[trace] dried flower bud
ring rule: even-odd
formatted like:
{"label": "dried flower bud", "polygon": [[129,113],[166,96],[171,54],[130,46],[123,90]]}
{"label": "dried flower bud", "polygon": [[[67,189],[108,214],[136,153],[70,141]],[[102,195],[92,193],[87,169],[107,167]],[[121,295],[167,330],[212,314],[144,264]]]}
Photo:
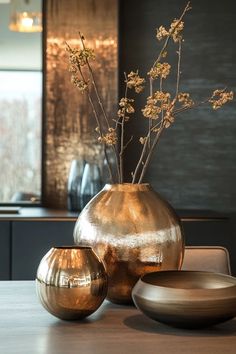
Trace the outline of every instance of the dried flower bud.
{"label": "dried flower bud", "polygon": [[173,116],[171,111],[167,111],[164,117],[164,127],[166,128],[170,127],[170,126],[174,121],[175,117],[174,119],[174,116]]}
{"label": "dried flower bud", "polygon": [[143,145],[144,145],[147,139],[147,137],[140,137],[139,142]]}
{"label": "dried flower bud", "polygon": [[152,130],[154,133],[158,133],[160,130],[160,128],[158,127],[154,127],[156,128],[152,128]]}
{"label": "dried flower bud", "polygon": [[152,79],[157,79],[158,77],[166,79],[168,75],[169,75],[171,66],[167,63],[157,63],[148,73]]}
{"label": "dried flower bud", "polygon": [[210,100],[208,101],[212,104],[212,108],[215,110],[220,108],[225,104],[228,102],[233,100],[234,93],[232,92],[234,91],[227,92],[224,90],[219,90],[219,89],[214,91]]}
{"label": "dried flower bud", "polygon": [[127,79],[125,82],[127,83],[127,87],[131,89],[132,88],[134,88],[136,93],[140,93],[144,88],[143,83],[144,85],[145,80],[146,79],[142,78],[138,75],[138,71],[134,72],[132,71],[128,74]]}
{"label": "dried flower bud", "polygon": [[163,51],[162,56],[161,54],[162,58],[165,58],[167,55],[167,51]]}
{"label": "dried flower bud", "polygon": [[119,118],[123,117],[125,113],[123,109],[119,109],[117,113],[117,114]]}
{"label": "dried flower bud", "polygon": [[118,139],[117,140],[117,135],[115,129],[113,128],[109,128],[107,133],[106,134],[99,137],[98,140],[98,141],[107,145],[111,146],[116,144]]}
{"label": "dried flower bud", "polygon": [[177,42],[182,39],[181,31],[182,32],[184,28],[184,23],[183,21],[179,21],[179,19],[174,19],[170,26],[170,27],[169,31],[166,30],[164,26],[160,26],[157,30],[157,32],[156,36],[159,41],[163,39],[168,36],[170,36],[172,37],[174,42]]}
{"label": "dried flower bud", "polygon": [[89,60],[93,60],[95,59],[95,55],[93,49],[87,48],[85,48],[81,50],[72,48],[67,44],[66,50],[69,52],[69,64],[70,62],[71,66],[74,66],[78,68],[83,66],[86,65]]}
{"label": "dried flower bud", "polygon": [[75,75],[72,75],[71,77],[71,81],[83,94],[84,92],[84,91],[88,89],[88,81],[86,82],[80,79]]}
{"label": "dried flower bud", "polygon": [[159,118],[159,114],[161,113],[161,107],[157,106],[157,100],[150,96],[149,96],[147,100],[147,104],[145,105],[144,109],[142,109],[143,116],[150,119],[154,119],[155,120]]}
{"label": "dried flower bud", "polygon": [[194,101],[190,98],[190,94],[188,93],[179,93],[177,99],[178,97],[178,102],[179,100],[180,104],[181,102],[183,107],[192,107],[194,105]]}
{"label": "dried flower bud", "polygon": [[86,64],[88,60],[94,60],[95,58],[94,50],[89,48],[84,48],[86,49],[81,50],[79,54],[79,59],[81,67],[82,66]]}
{"label": "dried flower bud", "polygon": [[75,65],[70,65],[69,68],[69,72],[73,73],[73,74],[77,73],[77,69]]}
{"label": "dried flower bud", "polygon": [[126,107],[128,103],[130,103],[134,102],[134,99],[122,98],[121,99],[119,103],[119,106],[122,107]]}
{"label": "dried flower bud", "polygon": [[164,26],[160,26],[157,30],[156,38],[160,41],[169,35],[169,33],[165,28]]}
{"label": "dried flower bud", "polygon": [[184,23],[183,21],[179,21],[179,19],[174,19],[170,26],[169,33],[172,37],[174,42],[177,42],[183,39],[182,38],[181,32],[183,31],[184,27]]}
{"label": "dried flower bud", "polygon": [[134,107],[130,105],[132,104],[127,104],[126,107],[126,112],[130,114],[135,112],[134,108],[132,108]]}
{"label": "dried flower bud", "polygon": [[170,93],[161,91],[156,91],[153,95],[154,99],[156,99],[158,101],[162,101],[164,103],[168,102],[170,99]]}
{"label": "dried flower bud", "polygon": [[135,101],[132,99],[125,98],[121,98],[120,102],[119,103],[120,108],[117,113],[119,118],[125,118],[123,119],[127,120],[126,113],[131,114],[135,112],[135,110],[131,103]]}

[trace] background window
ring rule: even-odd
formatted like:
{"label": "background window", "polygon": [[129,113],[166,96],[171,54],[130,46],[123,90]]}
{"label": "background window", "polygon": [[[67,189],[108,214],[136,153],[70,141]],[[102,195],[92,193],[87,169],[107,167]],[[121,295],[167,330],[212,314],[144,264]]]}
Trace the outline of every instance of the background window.
{"label": "background window", "polygon": [[0,192],[0,202],[33,201],[40,199],[41,187],[41,118],[41,108],[42,96],[42,73],[38,71],[0,71],[0,158],[1,164],[0,183],[1,187]]}
{"label": "background window", "polygon": [[41,132],[42,121],[42,26],[33,27],[34,22],[27,21],[27,26],[18,26],[19,22],[13,24],[13,20],[22,19],[21,15],[26,13],[29,19],[34,12],[34,19],[40,19],[42,15],[42,0],[31,0],[27,1],[21,0],[14,1],[0,0],[0,187],[0,204],[16,203],[18,204],[35,202],[40,200],[41,196],[41,169],[42,159],[41,155],[42,137],[42,130]]}

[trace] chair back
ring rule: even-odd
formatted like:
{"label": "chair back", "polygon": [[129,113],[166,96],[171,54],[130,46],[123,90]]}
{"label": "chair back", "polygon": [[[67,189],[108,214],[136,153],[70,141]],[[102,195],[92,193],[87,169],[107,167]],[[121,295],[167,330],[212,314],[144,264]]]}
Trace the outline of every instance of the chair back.
{"label": "chair back", "polygon": [[226,248],[218,246],[185,246],[185,253],[182,267],[181,270],[207,271],[220,273],[227,274],[231,274],[230,261],[228,250]]}

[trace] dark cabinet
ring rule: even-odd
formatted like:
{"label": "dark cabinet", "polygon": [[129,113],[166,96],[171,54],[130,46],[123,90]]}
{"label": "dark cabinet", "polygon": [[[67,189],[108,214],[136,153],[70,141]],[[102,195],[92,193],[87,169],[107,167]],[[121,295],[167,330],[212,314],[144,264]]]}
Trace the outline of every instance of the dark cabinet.
{"label": "dark cabinet", "polygon": [[186,245],[205,246],[212,246],[210,245],[219,246],[223,246],[229,249],[231,248],[231,241],[232,229],[231,225],[230,220],[226,218],[222,219],[195,219],[185,220],[182,222],[184,227],[185,239]]}
{"label": "dark cabinet", "polygon": [[11,265],[10,259],[11,255],[10,246],[10,236],[9,238],[10,233],[10,229],[11,225],[9,221],[4,221],[0,222],[0,278],[1,280],[5,280],[10,279]]}
{"label": "dark cabinet", "polygon": [[37,268],[41,259],[49,249],[55,246],[69,245],[73,245],[73,230],[75,222],[71,221],[25,221],[17,222],[19,221],[12,222],[12,260],[11,279],[16,280],[26,280],[35,279]]}
{"label": "dark cabinet", "polygon": [[[22,218],[20,217],[6,220],[0,219],[0,280],[5,280],[9,279],[18,280],[30,280],[35,279],[37,268],[41,259],[51,247],[65,245],[73,245],[73,231],[77,216],[68,216],[61,213],[60,215],[56,214],[51,215],[46,209],[43,215],[36,218]],[[230,255],[232,272],[236,276],[236,242],[234,236],[236,229],[235,224],[236,217],[195,217],[184,217],[181,215],[185,236],[185,241],[186,245],[217,246],[217,245],[226,247]]]}

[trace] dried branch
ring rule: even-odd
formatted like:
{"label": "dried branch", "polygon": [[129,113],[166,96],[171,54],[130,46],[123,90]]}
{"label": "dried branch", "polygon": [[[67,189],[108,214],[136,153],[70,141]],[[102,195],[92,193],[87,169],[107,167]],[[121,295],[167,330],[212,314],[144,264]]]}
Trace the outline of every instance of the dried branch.
{"label": "dried branch", "polygon": [[[105,121],[108,129],[110,128],[110,126],[106,112],[104,108],[103,103],[99,94],[99,92],[97,86],[96,81],[94,77],[93,71],[88,59],[86,58],[86,63],[91,77],[91,81],[94,88],[98,103],[100,107]],[[109,161],[107,153],[105,153],[105,156],[109,170],[109,172],[112,176],[112,170],[110,161]],[[83,49],[84,51],[86,48],[84,42],[84,38],[80,32],[79,33],[79,34]],[[112,147],[113,151],[116,156],[116,161],[118,161],[116,148],[115,147],[113,144]],[[119,167],[116,162],[116,165],[117,171],[119,182],[120,180],[120,176]],[[114,182],[114,178],[112,178],[113,184]],[[104,150],[105,152],[106,148],[106,146]]]}
{"label": "dried branch", "polygon": [[124,174],[123,169],[123,162],[124,146],[124,129],[126,112],[127,92],[128,88],[127,83],[127,76],[125,72],[124,74],[126,83],[125,88],[125,93],[124,97],[125,103],[122,115],[121,116],[121,129],[120,146],[119,159],[120,177],[120,183],[123,183]]}
{"label": "dried branch", "polygon": [[[141,145],[143,144],[138,162],[132,175],[132,183],[142,183],[155,149],[164,130],[170,126],[174,121],[176,116],[181,113],[209,102],[213,109],[217,109],[227,102],[233,100],[233,91],[227,92],[224,90],[215,90],[209,98],[195,104],[187,92],[180,92],[181,65],[182,47],[182,31],[184,27],[183,19],[187,11],[191,9],[189,1],[186,5],[179,19],[174,19],[167,31],[163,26],[159,27],[157,34],[157,40],[164,40],[164,43],[157,57],[148,73],[149,77],[149,88],[150,94],[147,98],[146,106],[142,110],[144,117],[148,118],[148,125],[146,135],[140,138]],[[104,153],[109,169],[110,176],[114,178],[106,149],[106,143],[112,147],[115,158],[118,179],[120,184],[124,182],[124,152],[133,139],[133,136],[125,143],[125,123],[129,118],[129,114],[134,113],[134,109],[132,105],[133,99],[128,98],[128,89],[133,88],[137,94],[143,90],[144,79],[139,76],[138,71],[132,71],[127,75],[125,72],[125,93],[123,98],[119,101],[118,119],[113,119],[112,121],[114,128],[111,127],[101,99],[90,62],[94,57],[93,51],[85,46],[84,38],[79,32],[83,50],[79,51],[74,51],[67,45],[70,50],[72,56],[71,61],[72,66],[71,71],[73,72],[75,64],[82,80],[79,80],[76,76],[72,77],[74,83],[82,92],[86,91],[98,126],[97,130],[100,136],[99,139],[104,145]],[[171,38],[178,44],[177,56],[178,54],[175,91],[173,96],[168,92],[163,91],[163,81],[169,75],[171,67],[169,63],[160,61],[166,56],[166,50]],[[86,65],[92,85],[94,89],[96,100],[96,107],[92,100],[88,83],[80,67]],[[159,87],[157,91],[154,90],[155,79],[159,79]],[[120,131],[120,143],[118,149],[116,142],[119,129]],[[101,119],[105,122],[106,128],[104,128]],[[107,132],[102,131],[107,128]]]}

